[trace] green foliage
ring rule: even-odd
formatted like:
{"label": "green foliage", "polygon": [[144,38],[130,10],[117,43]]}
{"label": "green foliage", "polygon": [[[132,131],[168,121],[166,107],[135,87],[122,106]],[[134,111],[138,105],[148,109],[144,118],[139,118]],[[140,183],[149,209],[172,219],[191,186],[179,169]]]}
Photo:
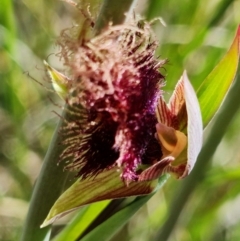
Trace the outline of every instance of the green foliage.
{"label": "green foliage", "polygon": [[234,40],[231,47],[224,57],[202,83],[197,93],[199,102],[201,109],[204,126],[206,126],[218,109],[222,102],[227,92],[235,77],[238,68],[240,49],[240,26],[239,26]]}
{"label": "green foliage", "polygon": [[110,200],[99,202],[98,202],[88,206],[81,209],[74,218],[63,231],[58,234],[54,239],[54,241],[62,241],[69,240],[67,241],[75,240],[79,237],[92,222],[104,209],[109,204]]}
{"label": "green foliage", "polygon": [[[73,17],[79,19],[79,12],[71,8],[67,4],[53,0],[45,1],[34,1],[26,0],[16,1],[2,0],[0,10],[0,124],[0,240],[18,240],[20,236],[22,225],[26,215],[32,189],[40,168],[58,118],[51,111],[61,112],[55,103],[63,104],[58,98],[29,78],[28,73],[37,80],[48,86],[42,62],[49,54],[59,52],[54,45],[56,38],[62,28],[71,26]],[[177,3],[173,0],[168,1],[150,0],[146,6],[144,13],[148,19],[161,16],[166,23],[167,28],[156,22],[153,27],[160,44],[158,53],[162,58],[169,58],[169,64],[165,66],[167,83],[164,89],[166,98],[170,96],[177,80],[185,68],[188,72],[189,78],[196,90],[226,52],[230,45],[240,19],[238,11],[240,5],[240,1],[194,1],[186,0]],[[240,223],[238,211],[239,201],[239,182],[240,178],[239,167],[239,125],[240,113],[229,99],[228,110],[235,114],[232,122],[224,118],[230,113],[222,114],[220,126],[212,127],[215,122],[208,127],[208,133],[212,133],[212,138],[206,151],[211,150],[212,154],[206,161],[210,164],[196,166],[194,170],[200,170],[203,174],[191,190],[191,196],[185,198],[181,218],[174,231],[170,230],[171,236],[170,240],[198,241],[209,240],[238,240]],[[170,178],[164,188],[153,196],[149,202],[139,210],[125,227],[127,231],[115,235],[113,240],[139,240],[145,241],[152,240],[158,229],[166,223],[166,219],[173,210],[168,207],[172,200],[177,199],[180,186],[185,185],[187,181],[177,181]],[[70,216],[53,227],[52,236],[56,234],[61,227],[69,222]],[[95,17],[100,5],[100,1],[86,1],[91,3],[91,11]],[[58,70],[62,68],[54,56],[50,56],[48,62]],[[50,174],[49,179],[53,179],[56,185],[63,186],[63,181],[59,180],[57,175]],[[220,138],[218,131],[222,130],[224,136],[221,143],[216,142]],[[223,71],[230,75],[230,66],[224,66]],[[71,228],[81,225],[77,220]],[[132,202],[131,205],[143,205],[139,202]],[[215,111],[211,112],[206,119],[210,118]],[[60,236],[56,236],[55,241],[60,241]],[[47,94],[54,100],[49,101]],[[238,100],[233,103],[238,105]],[[69,180],[65,186],[69,186]],[[90,213],[88,217],[94,217]],[[76,233],[73,240],[78,236]],[[211,92],[216,89],[212,87]],[[141,10],[141,0],[139,6]],[[81,229],[85,228],[84,224]]]}

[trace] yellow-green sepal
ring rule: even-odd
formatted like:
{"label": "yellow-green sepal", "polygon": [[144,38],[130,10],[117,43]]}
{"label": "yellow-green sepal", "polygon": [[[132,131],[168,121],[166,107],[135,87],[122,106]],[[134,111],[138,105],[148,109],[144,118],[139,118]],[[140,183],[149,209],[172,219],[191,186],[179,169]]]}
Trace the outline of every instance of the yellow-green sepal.
{"label": "yellow-green sepal", "polygon": [[[109,170],[104,171],[96,176],[95,178],[87,179],[83,180],[79,179],[68,189],[60,196],[51,209],[47,217],[41,226],[44,227],[52,223],[59,218],[72,211],[82,206],[92,203],[105,200],[121,198],[135,196],[147,195],[154,192],[158,189],[158,179],[150,181],[136,182],[131,182],[128,186],[123,182],[119,176],[119,172],[117,168],[114,168]],[[162,180],[161,183],[162,186]]]}
{"label": "yellow-green sepal", "polygon": [[51,79],[53,87],[56,92],[61,98],[65,100],[68,94],[70,87],[70,79],[66,76],[61,73],[55,69],[53,68],[44,60],[43,62]]}

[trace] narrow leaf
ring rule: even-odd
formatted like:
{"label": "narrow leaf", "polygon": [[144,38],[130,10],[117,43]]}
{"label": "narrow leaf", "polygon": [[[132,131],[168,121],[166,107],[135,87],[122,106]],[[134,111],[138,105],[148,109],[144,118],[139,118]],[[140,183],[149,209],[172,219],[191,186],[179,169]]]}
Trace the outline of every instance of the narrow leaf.
{"label": "narrow leaf", "polygon": [[101,212],[108,205],[110,201],[108,200],[106,201],[98,202],[90,205],[81,209],[74,218],[53,240],[54,241],[64,241],[66,240],[71,241],[75,241],[82,233],[88,226]]}
{"label": "narrow leaf", "polygon": [[232,44],[230,48],[226,54],[216,67],[212,71],[206,78],[198,89],[197,94],[202,114],[203,122],[204,126],[206,126],[212,118],[220,106],[235,77],[238,66],[239,61],[240,43],[240,27],[239,25],[236,35]]}

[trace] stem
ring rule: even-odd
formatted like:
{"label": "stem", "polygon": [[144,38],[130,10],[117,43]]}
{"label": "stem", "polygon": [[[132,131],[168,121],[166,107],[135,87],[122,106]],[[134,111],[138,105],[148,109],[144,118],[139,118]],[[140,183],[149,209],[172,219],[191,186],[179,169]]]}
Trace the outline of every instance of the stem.
{"label": "stem", "polygon": [[204,178],[207,169],[210,163],[210,161],[217,148],[227,129],[227,128],[237,112],[240,108],[239,98],[240,88],[240,76],[238,73],[237,79],[231,88],[226,98],[224,103],[216,117],[215,121],[209,134],[200,153],[197,161],[193,170],[191,174],[188,178],[183,181],[175,197],[170,206],[170,213],[166,221],[159,232],[157,234],[155,240],[162,240],[167,241],[169,238],[181,214],[186,203],[190,196],[194,191],[199,182]]}
{"label": "stem", "polygon": [[133,7],[137,2],[137,0],[123,0],[119,1],[109,0],[105,0],[102,5],[98,18],[98,20],[96,23],[95,28],[95,32],[96,36],[100,31],[111,22],[115,25],[118,24],[122,23],[125,19],[125,15],[123,14],[127,13],[130,7],[133,8]]}
{"label": "stem", "polygon": [[61,153],[62,149],[59,144],[61,140],[60,139],[59,131],[62,125],[63,120],[60,120],[54,134],[50,145],[45,158],[43,164],[40,174],[37,180],[33,191],[29,209],[23,232],[21,240],[24,241],[41,241],[45,239],[49,240],[45,237],[50,236],[50,230],[51,226],[41,229],[40,230],[40,226],[48,213],[49,210],[60,194],[62,190],[62,186],[64,183],[68,173],[63,171],[63,163],[57,166],[57,161]]}

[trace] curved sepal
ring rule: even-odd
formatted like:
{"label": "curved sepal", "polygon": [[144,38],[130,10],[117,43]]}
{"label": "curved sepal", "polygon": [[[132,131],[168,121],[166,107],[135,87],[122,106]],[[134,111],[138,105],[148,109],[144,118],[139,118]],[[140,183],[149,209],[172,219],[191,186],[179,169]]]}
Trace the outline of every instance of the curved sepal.
{"label": "curved sepal", "polygon": [[44,60],[43,62],[47,70],[52,82],[53,87],[56,92],[61,98],[65,100],[68,94],[68,92],[70,88],[70,79],[66,76],[61,73],[53,68]]}
{"label": "curved sepal", "polygon": [[151,193],[155,191],[158,184],[158,180],[141,182],[131,182],[127,187],[124,183],[119,177],[119,173],[117,167],[109,170],[104,171],[99,174],[94,178],[88,179],[83,180],[79,179],[68,189],[60,196],[51,209],[47,217],[41,226],[44,227],[52,223],[59,218],[72,211],[82,206],[99,201],[111,199],[122,198],[132,196],[146,195]]}
{"label": "curved sepal", "polygon": [[189,174],[195,164],[198,155],[200,151],[202,146],[203,134],[203,128],[201,112],[198,100],[195,92],[187,76],[186,71],[185,71],[182,78],[183,79],[184,93],[186,104],[187,114],[188,118],[187,127],[188,133],[187,135],[188,139],[187,160],[186,167],[181,177],[183,177]]}

